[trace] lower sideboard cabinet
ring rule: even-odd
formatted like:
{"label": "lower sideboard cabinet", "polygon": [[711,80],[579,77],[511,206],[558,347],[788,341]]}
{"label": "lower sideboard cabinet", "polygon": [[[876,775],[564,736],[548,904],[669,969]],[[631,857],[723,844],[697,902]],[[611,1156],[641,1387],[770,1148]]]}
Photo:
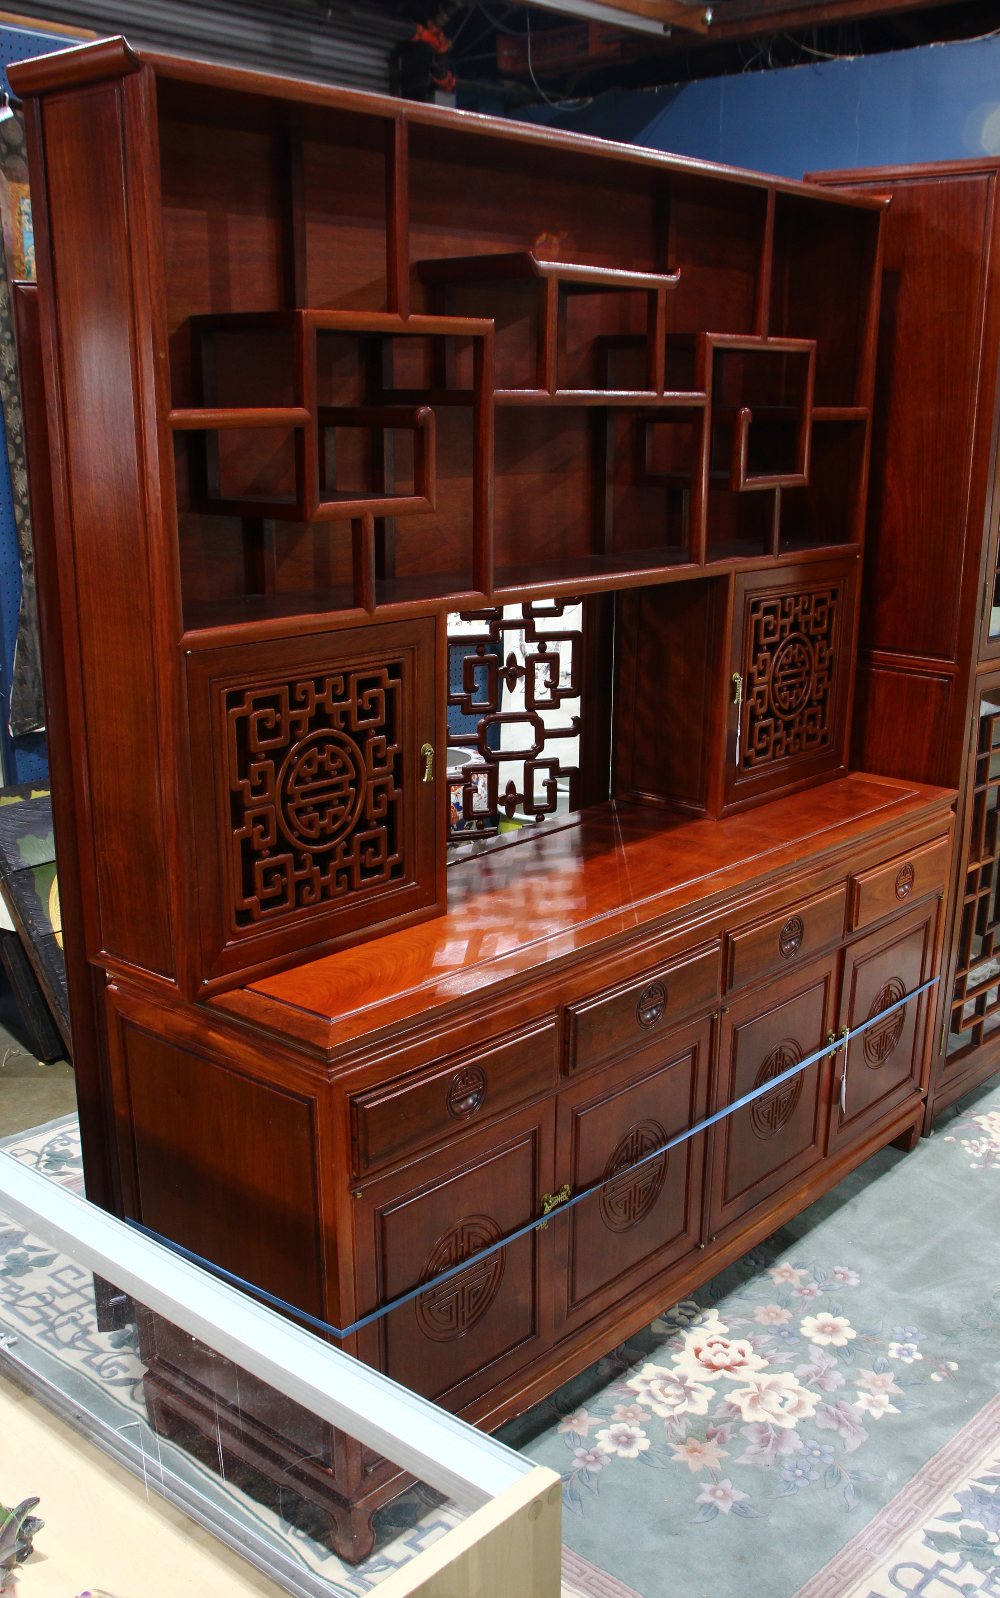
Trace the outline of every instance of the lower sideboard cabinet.
{"label": "lower sideboard cabinet", "polygon": [[[524,890],[517,847],[493,854],[494,892],[474,905],[480,924],[454,915],[385,941],[386,972],[407,951],[413,966],[379,1009],[342,1020],[354,961],[334,955],[310,974],[275,977],[226,1002],[170,1003],[119,980],[107,988],[111,1077],[125,1213],[341,1329],[405,1299],[347,1337],[344,1347],[417,1391],[491,1428],[512,1417],[704,1283],[890,1140],[914,1133],[923,1117],[931,1009],[926,992],[897,1010],[896,1002],[936,977],[950,814],[947,795],[897,790],[855,777],[809,801],[810,834],[789,870],[782,862],[805,810],[789,799],[790,817],[727,822],[744,856],[721,856],[715,879],[700,875],[694,908],[668,896],[691,873],[697,821],[654,849],[644,822],[622,858],[662,911],[592,916],[550,947],[539,939],[512,972],[485,956],[439,982],[437,966],[471,930],[498,943]],[[222,1447],[327,1516],[333,1546],[354,1560],[372,1547],[371,1515],[404,1485],[399,1470],[330,1428],[315,1436],[301,1416],[242,1379],[235,1407],[232,1371],[146,1315],[139,1324],[149,1405],[159,1423],[200,1435],[204,1449]],[[577,846],[558,832],[537,843],[536,867]],[[845,1058],[837,1034],[864,1025]],[[754,875],[760,854],[780,860],[766,875]],[[784,1082],[775,1079],[821,1050],[827,1051]],[[499,1244],[550,1211],[545,1226]],[[755,1100],[701,1127],[752,1092]]]}

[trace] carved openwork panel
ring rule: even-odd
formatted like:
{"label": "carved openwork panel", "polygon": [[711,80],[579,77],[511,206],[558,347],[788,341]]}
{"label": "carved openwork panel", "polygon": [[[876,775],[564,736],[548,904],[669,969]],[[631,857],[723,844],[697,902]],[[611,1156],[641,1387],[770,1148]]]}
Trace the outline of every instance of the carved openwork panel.
{"label": "carved openwork panel", "polygon": [[751,593],[747,599],[744,654],[745,666],[745,705],[741,759],[745,770],[754,770],[792,758],[822,752],[831,746],[836,661],[835,654],[842,595],[839,584],[829,584],[822,587],[784,592]]}
{"label": "carved openwork panel", "polygon": [[225,691],[224,706],[232,836],[234,901],[231,909],[237,928],[386,886],[403,876],[400,831],[402,784],[401,717],[401,666],[387,663],[310,675]]}
{"label": "carved openwork panel", "polygon": [[509,607],[463,612],[449,626],[450,675],[449,698],[449,780],[450,838],[455,841],[496,832],[500,822],[541,818],[578,805],[580,716],[583,681],[583,633],[577,600],[535,602]]}
{"label": "carved openwork panel", "polygon": [[1000,813],[1000,689],[992,689],[981,701],[966,843],[964,891],[958,900],[962,907],[957,946],[957,960],[948,1045],[949,1056],[979,1046],[1000,1027]]}
{"label": "carved openwork panel", "polygon": [[[416,1319],[422,1332],[433,1341],[444,1342],[459,1338],[472,1329],[488,1311],[502,1284],[505,1266],[505,1250],[499,1249],[483,1259],[477,1259],[463,1272],[420,1296],[415,1302]],[[460,1220],[441,1237],[430,1252],[421,1274],[423,1280],[430,1280],[500,1240],[502,1234],[494,1219],[477,1214]]]}
{"label": "carved openwork panel", "polygon": [[639,1224],[650,1212],[659,1198],[666,1177],[669,1155],[665,1154],[634,1169],[636,1163],[667,1142],[667,1132],[657,1120],[643,1120],[631,1128],[619,1141],[608,1160],[602,1177],[608,1185],[599,1190],[599,1203],[602,1220],[609,1229],[616,1232],[624,1232]]}
{"label": "carved openwork panel", "polygon": [[[767,1139],[777,1134],[789,1121],[797,1108],[802,1092],[802,1073],[784,1082],[752,1102],[749,1109],[751,1129],[758,1138]],[[770,1052],[758,1070],[753,1085],[755,1091],[793,1067],[803,1058],[803,1053],[797,1041],[785,1039]]]}

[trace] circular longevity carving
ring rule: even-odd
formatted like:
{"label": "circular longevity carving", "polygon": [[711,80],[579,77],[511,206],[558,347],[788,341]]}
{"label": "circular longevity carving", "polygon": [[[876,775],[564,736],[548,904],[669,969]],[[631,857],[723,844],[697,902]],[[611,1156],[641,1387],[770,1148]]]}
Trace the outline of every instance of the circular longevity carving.
{"label": "circular longevity carving", "polygon": [[469,1118],[481,1108],[486,1096],[487,1086],[486,1074],[481,1067],[469,1067],[458,1072],[450,1084],[447,1097],[447,1108],[452,1117],[459,1120]]}
{"label": "circular longevity carving", "polygon": [[798,952],[802,944],[804,933],[804,927],[802,919],[797,916],[792,916],[784,924],[779,934],[779,952],[785,958],[790,958]]}
{"label": "circular longevity carving", "polygon": [[[487,1312],[500,1289],[505,1269],[505,1252],[499,1249],[485,1258],[471,1262],[468,1269],[415,1299],[416,1318],[421,1331],[433,1341],[444,1342],[461,1337],[475,1326]],[[478,1215],[460,1220],[440,1238],[431,1251],[423,1268],[422,1279],[429,1280],[501,1240],[501,1230],[490,1217]]]}
{"label": "circular longevity carving", "polygon": [[313,853],[329,850],[354,826],[363,801],[366,784],[365,764],[361,750],[351,738],[331,727],[308,734],[291,749],[282,766],[278,781],[278,816],[283,830],[292,843]]}
{"label": "circular longevity carving", "polygon": [[[757,1138],[767,1139],[779,1132],[787,1123],[795,1111],[802,1093],[802,1074],[798,1074],[752,1102],[749,1108],[751,1127]],[[752,1087],[756,1090],[798,1063],[804,1057],[797,1041],[785,1039],[766,1058],[757,1073]]]}
{"label": "circular longevity carving", "polygon": [[904,900],[909,894],[914,884],[914,867],[908,862],[899,869],[895,881],[895,894],[897,899]]}
{"label": "circular longevity carving", "polygon": [[637,1020],[642,1027],[651,1028],[659,1022],[664,1013],[667,997],[666,986],[661,982],[654,982],[644,989],[639,998],[636,1010]]}
{"label": "circular longevity carving", "polygon": [[637,1162],[667,1141],[665,1129],[656,1120],[644,1120],[631,1128],[621,1139],[610,1156],[604,1171],[604,1180],[608,1185],[600,1190],[599,1203],[602,1220],[609,1229],[616,1232],[625,1232],[641,1222],[650,1212],[659,1198],[665,1179],[669,1156],[665,1155],[649,1161],[637,1169],[631,1169]]}
{"label": "circular longevity carving", "polygon": [[814,669],[813,649],[808,639],[801,634],[792,633],[780,644],[773,656],[770,679],[770,694],[775,714],[784,719],[790,719],[798,715],[808,703],[813,691]]}
{"label": "circular longevity carving", "polygon": [[905,1023],[905,1010],[901,1008],[879,1020],[875,1019],[904,998],[906,990],[900,978],[893,978],[880,988],[872,1004],[867,1020],[876,1022],[863,1035],[863,1053],[866,1065],[874,1071],[884,1065],[899,1043]]}

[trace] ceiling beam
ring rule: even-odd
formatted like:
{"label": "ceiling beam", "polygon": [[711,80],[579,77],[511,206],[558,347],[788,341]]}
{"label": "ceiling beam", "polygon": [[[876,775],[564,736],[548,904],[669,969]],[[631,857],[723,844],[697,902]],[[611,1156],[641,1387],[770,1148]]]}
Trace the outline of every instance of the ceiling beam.
{"label": "ceiling beam", "polygon": [[705,0],[633,0],[514,0],[522,3],[585,20],[603,22],[663,39],[668,36],[673,28],[682,28],[687,32],[704,32],[708,29]]}

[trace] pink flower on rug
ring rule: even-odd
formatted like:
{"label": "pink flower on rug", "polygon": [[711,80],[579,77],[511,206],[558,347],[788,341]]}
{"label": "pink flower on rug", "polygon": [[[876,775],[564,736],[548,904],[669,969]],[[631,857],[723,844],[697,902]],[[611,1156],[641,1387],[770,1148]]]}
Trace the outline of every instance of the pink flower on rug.
{"label": "pink flower on rug", "polygon": [[677,1370],[697,1380],[712,1381],[724,1376],[734,1379],[741,1379],[748,1374],[766,1369],[767,1361],[755,1352],[749,1340],[729,1337],[714,1329],[706,1330],[699,1328],[684,1334],[684,1348],[673,1360]]}
{"label": "pink flower on rug", "polygon": [[703,1485],[695,1501],[698,1504],[712,1504],[723,1514],[729,1514],[734,1504],[748,1500],[750,1495],[734,1488],[731,1480],[727,1479],[714,1483],[708,1483]]}
{"label": "pink flower on rug", "polygon": [[557,1434],[573,1434],[586,1436],[593,1422],[586,1409],[580,1409],[559,1421],[557,1428]]}
{"label": "pink flower on rug", "polygon": [[597,1447],[606,1455],[632,1459],[638,1458],[639,1454],[649,1449],[651,1441],[640,1428],[623,1422],[618,1422],[597,1432]]}
{"label": "pink flower on rug", "polygon": [[868,1439],[869,1434],[861,1422],[861,1414],[858,1408],[843,1398],[834,1405],[824,1405],[818,1412],[815,1418],[816,1428],[834,1430],[841,1436],[846,1453],[852,1453]]}
{"label": "pink flower on rug", "polygon": [[860,1285],[861,1278],[857,1272],[847,1267],[839,1266],[833,1268],[831,1272],[831,1278],[840,1285],[852,1287]]}
{"label": "pink flower on rug", "polygon": [[800,1325],[801,1334],[817,1344],[843,1347],[858,1335],[847,1318],[824,1312],[817,1315],[804,1317]]}
{"label": "pink flower on rug", "polygon": [[897,1414],[901,1411],[890,1402],[890,1395],[886,1392],[859,1392],[854,1405],[858,1411],[868,1414],[874,1418],[879,1418],[888,1413]]}
{"label": "pink flower on rug", "polygon": [[794,1296],[803,1301],[810,1301],[821,1297],[821,1289],[816,1285],[812,1283],[805,1283],[793,1289]]}
{"label": "pink flower on rug", "polygon": [[672,1456],[675,1462],[686,1464],[692,1473],[697,1473],[705,1469],[716,1470],[722,1458],[729,1457],[727,1451],[711,1441],[702,1441],[694,1437],[688,1437],[683,1443],[674,1446]]}
{"label": "pink flower on rug", "polygon": [[845,1377],[841,1371],[835,1357],[820,1347],[814,1347],[807,1362],[796,1367],[795,1374],[804,1384],[825,1392],[831,1392],[845,1385]]}
{"label": "pink flower on rug", "polygon": [[608,1462],[608,1455],[597,1449],[580,1446],[574,1449],[572,1455],[574,1471],[583,1469],[593,1472],[597,1472],[603,1469]]}
{"label": "pink flower on rug", "polygon": [[902,1391],[895,1382],[893,1371],[879,1372],[872,1370],[862,1370],[857,1378],[857,1384],[859,1388],[874,1394],[898,1394]]}
{"label": "pink flower on rug", "polygon": [[815,1414],[818,1402],[817,1396],[804,1388],[795,1376],[787,1372],[754,1376],[746,1387],[736,1389],[728,1395],[733,1403],[737,1404],[745,1421],[766,1423],[782,1429],[795,1427],[799,1421],[812,1418]]}
{"label": "pink flower on rug", "polygon": [[791,1311],[776,1304],[771,1304],[758,1307],[754,1312],[754,1318],[760,1325],[783,1325],[791,1320]]}
{"label": "pink flower on rug", "polygon": [[777,1457],[797,1454],[803,1450],[803,1441],[794,1430],[780,1430],[769,1424],[754,1423],[741,1427],[741,1433],[747,1440],[747,1446],[743,1454],[738,1457],[736,1463],[760,1465],[766,1467],[773,1467]]}
{"label": "pink flower on rug", "polygon": [[777,1284],[785,1284],[796,1286],[803,1282],[807,1275],[807,1271],[785,1264],[776,1267],[769,1268],[768,1274],[773,1282]]}
{"label": "pink flower on rug", "polygon": [[639,1374],[629,1379],[626,1385],[638,1394],[638,1402],[666,1420],[683,1414],[707,1415],[709,1402],[714,1396],[713,1390],[682,1373],[648,1363]]}
{"label": "pink flower on rug", "polygon": [[636,1403],[629,1404],[616,1404],[611,1415],[612,1421],[618,1421],[641,1426],[648,1418],[646,1412]]}

